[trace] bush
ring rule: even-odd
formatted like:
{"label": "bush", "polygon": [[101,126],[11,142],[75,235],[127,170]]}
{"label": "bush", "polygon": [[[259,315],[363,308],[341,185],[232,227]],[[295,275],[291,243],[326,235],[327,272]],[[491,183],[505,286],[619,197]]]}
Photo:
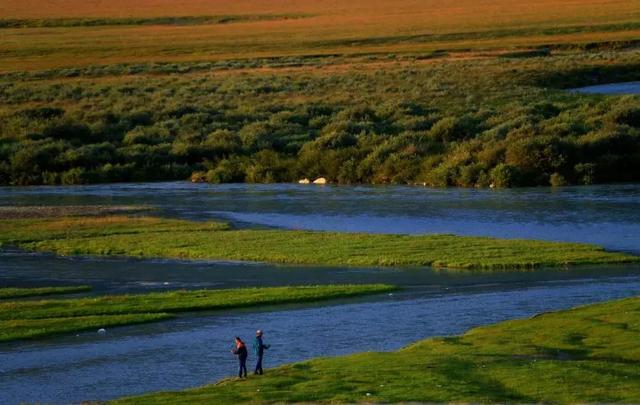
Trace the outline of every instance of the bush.
{"label": "bush", "polygon": [[267,122],[255,122],[244,126],[240,131],[239,135],[245,148],[250,151],[257,151],[265,149],[271,149],[276,145],[277,138],[273,129]]}
{"label": "bush", "polygon": [[221,183],[241,183],[245,181],[246,177],[245,168],[244,169],[245,164],[238,158],[233,158],[231,159],[224,159],[219,162],[215,169],[209,170],[206,174],[206,180],[210,183],[220,184]]}
{"label": "bush", "polygon": [[44,137],[59,140],[69,140],[79,142],[87,142],[91,141],[91,131],[87,124],[70,121],[66,121],[61,123],[51,125],[45,129],[43,135]]}
{"label": "bush", "polygon": [[432,139],[443,142],[447,142],[460,141],[475,136],[480,130],[480,120],[470,115],[465,115],[460,117],[446,117],[436,122],[430,130],[429,135]]}
{"label": "bush", "polygon": [[277,153],[272,151],[265,150],[257,153],[252,160],[246,170],[246,181],[253,183],[264,183],[289,182],[293,180],[291,169],[292,165],[289,159],[282,159]]}
{"label": "bush", "polygon": [[557,173],[553,173],[550,177],[549,182],[552,187],[558,187],[565,186],[568,184],[565,178],[561,174]]}
{"label": "bush", "polygon": [[[186,178],[196,170],[200,179],[215,182],[242,181],[290,181],[305,177],[327,177],[331,182],[426,183],[439,186],[509,186],[578,183],[640,180],[640,103],[638,97],[599,97],[532,87],[532,82],[550,72],[564,72],[577,63],[588,63],[592,68],[570,75],[549,75],[545,86],[558,80],[589,81],[593,72],[599,72],[598,82],[610,74],[637,75],[638,57],[635,53],[593,54],[582,56],[553,55],[546,59],[484,60],[480,63],[455,63],[405,64],[396,69],[345,71],[325,75],[291,72],[266,75],[189,75],[194,71],[259,66],[282,66],[332,63],[344,58],[280,58],[194,63],[121,64],[8,75],[0,79],[0,91],[4,107],[0,107],[0,184],[50,184],[67,182],[140,181]],[[106,75],[143,74],[133,83],[100,79]],[[56,80],[69,74],[96,78],[89,80]]]}
{"label": "bush", "polygon": [[172,138],[168,130],[165,128],[148,127],[138,126],[126,133],[122,142],[126,145],[142,144],[143,145],[157,145],[162,143],[171,142]]}
{"label": "bush", "polygon": [[84,168],[74,168],[64,172],[61,174],[60,179],[61,184],[66,185],[72,185],[85,184],[91,182],[91,178],[89,176],[87,172]]}
{"label": "bush", "polygon": [[237,134],[229,130],[224,130],[220,129],[215,131],[208,135],[206,140],[203,143],[203,147],[205,151],[205,156],[210,159],[212,158],[229,157],[230,155],[240,153],[242,148],[242,141]]}
{"label": "bush", "polygon": [[612,122],[616,124],[621,124],[626,125],[637,128],[640,128],[640,106],[636,105],[629,105],[633,99],[626,98],[624,103],[615,107],[608,115],[607,118]]}
{"label": "bush", "polygon": [[491,183],[494,187],[501,188],[506,188],[516,186],[518,185],[518,170],[514,167],[507,164],[503,163],[499,164],[490,171],[490,175]]}
{"label": "bush", "polygon": [[585,185],[590,185],[595,183],[596,165],[592,163],[580,163],[576,164],[574,169],[576,174],[578,178],[578,183]]}

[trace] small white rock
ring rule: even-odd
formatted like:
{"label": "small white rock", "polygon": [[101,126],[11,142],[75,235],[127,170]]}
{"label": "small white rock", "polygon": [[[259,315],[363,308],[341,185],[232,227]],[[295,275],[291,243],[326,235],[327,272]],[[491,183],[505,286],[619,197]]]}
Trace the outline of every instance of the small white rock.
{"label": "small white rock", "polygon": [[366,393],[366,396],[371,396],[371,393]]}

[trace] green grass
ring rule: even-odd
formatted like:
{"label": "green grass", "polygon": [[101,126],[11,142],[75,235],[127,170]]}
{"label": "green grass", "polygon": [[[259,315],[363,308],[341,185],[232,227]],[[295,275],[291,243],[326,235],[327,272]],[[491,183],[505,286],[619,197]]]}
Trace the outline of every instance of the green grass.
{"label": "green grass", "polygon": [[58,299],[0,302],[0,342],[40,337],[99,328],[155,321],[171,318],[175,313],[191,311],[216,310],[271,305],[319,301],[394,291],[396,287],[379,284],[365,285],[335,285],[236,289],[220,290],[177,291],[131,295],[104,296],[69,299]]}
{"label": "green grass", "polygon": [[214,222],[193,222],[162,218],[113,216],[101,218],[72,218],[8,220],[0,222],[0,243],[16,245],[29,250],[53,252],[62,255],[107,255],[188,259],[239,260],[289,264],[371,266],[415,266],[428,265],[441,268],[492,269],[516,268],[527,269],[543,266],[555,266],[639,262],[639,257],[621,253],[608,252],[595,245],[524,240],[506,240],[482,237],[466,237],[450,235],[382,235],[281,230],[231,230],[226,224]]}
{"label": "green grass", "polygon": [[0,342],[6,342],[20,340],[33,339],[65,334],[118,326],[138,324],[164,320],[172,318],[172,315],[164,313],[139,313],[134,314],[112,315],[83,316],[70,318],[65,317],[61,317],[42,319],[22,319],[0,320]]}
{"label": "green grass", "polygon": [[474,329],[459,337],[427,339],[396,352],[384,353],[364,353],[340,357],[319,359],[288,365],[267,371],[266,375],[242,381],[231,379],[212,385],[180,392],[166,392],[116,400],[113,404],[280,402],[448,402],[565,403],[640,402],[640,350],[638,344],[640,337],[640,297],[536,316],[530,319],[510,321],[491,326]]}
{"label": "green grass", "polygon": [[65,286],[61,287],[52,287],[30,288],[14,288],[12,287],[0,288],[0,299],[22,298],[27,297],[33,297],[50,295],[69,294],[84,292],[87,292],[91,290],[91,286]]}

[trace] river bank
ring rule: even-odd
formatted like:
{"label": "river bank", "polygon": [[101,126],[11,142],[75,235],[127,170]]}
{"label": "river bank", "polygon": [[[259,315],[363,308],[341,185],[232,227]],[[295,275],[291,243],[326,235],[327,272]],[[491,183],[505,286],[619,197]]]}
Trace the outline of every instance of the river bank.
{"label": "river bank", "polygon": [[[434,275],[426,271],[385,269],[355,270],[348,269],[272,270],[267,267],[255,266],[255,271],[245,274],[236,267],[229,285],[256,284],[263,280],[286,284],[289,276],[298,282],[313,275],[326,282],[356,282],[369,275],[379,275],[377,281],[395,280],[402,289],[395,293],[319,303],[296,304],[200,313],[160,322],[112,328],[104,335],[91,332],[53,337],[38,341],[8,342],[0,345],[0,402],[9,404],[34,403],[68,404],[92,400],[100,401],[167,390],[175,391],[210,384],[235,374],[237,362],[229,353],[234,336],[251,337],[257,327],[265,331],[265,342],[272,345],[264,364],[269,368],[319,357],[346,355],[366,351],[394,351],[419,340],[436,336],[456,336],[474,327],[576,306],[640,295],[640,277],[636,268],[629,268],[626,275],[616,270],[529,272]],[[188,281],[192,270],[199,276],[212,272],[211,277],[226,279],[230,273],[213,263],[197,265],[186,263],[171,267],[176,275],[170,279],[172,288],[178,284],[177,276]],[[90,270],[100,262],[96,260],[61,259],[81,266],[78,271]],[[140,280],[153,280],[140,272],[133,275]],[[52,271],[60,271],[61,267],[53,266]],[[123,263],[112,259],[109,264]]]}
{"label": "river bank", "polygon": [[112,404],[282,402],[330,402],[335,403],[376,402],[552,402],[556,403],[635,402],[640,401],[640,356],[636,343],[640,335],[640,297],[627,299],[539,315],[529,319],[509,321],[495,325],[474,329],[458,337],[427,339],[392,353],[364,353],[343,357],[317,359],[284,366],[271,370],[264,376],[251,377],[246,381],[228,380],[212,385],[180,392],[167,392],[117,400]]}

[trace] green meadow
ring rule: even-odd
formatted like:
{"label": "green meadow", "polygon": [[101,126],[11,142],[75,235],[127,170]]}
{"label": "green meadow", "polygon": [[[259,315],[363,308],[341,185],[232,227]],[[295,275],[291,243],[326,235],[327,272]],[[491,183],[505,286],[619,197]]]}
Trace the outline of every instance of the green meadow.
{"label": "green meadow", "polygon": [[0,288],[0,299],[7,299],[18,298],[33,297],[51,295],[73,294],[92,291],[90,286],[64,286],[62,287],[50,287],[28,288],[14,288],[8,287],[4,288]]}
{"label": "green meadow", "polygon": [[515,240],[447,235],[386,235],[283,230],[231,229],[226,223],[212,222],[195,222],[149,217],[108,216],[97,218],[60,218],[5,220],[0,222],[0,243],[18,246],[30,250],[52,252],[61,255],[99,255],[186,259],[255,261],[274,263],[343,266],[429,266],[447,268],[496,270],[509,268],[530,269],[543,266],[559,266],[593,264],[633,263],[640,261],[640,257],[623,253],[609,252],[600,247],[586,244],[552,242],[529,240]]}
{"label": "green meadow", "polygon": [[157,393],[113,401],[114,404],[145,404],[238,403],[321,402],[342,403],[431,402],[478,403],[635,403],[640,402],[640,351],[637,343],[640,338],[640,298],[632,298],[553,313],[542,314],[529,319],[508,321],[495,325],[473,329],[460,336],[428,339],[395,352],[358,354],[333,358],[321,358],[267,370],[265,375],[242,381],[228,379],[215,384],[179,392]]}
{"label": "green meadow", "polygon": [[[176,291],[141,294],[88,297],[84,298],[0,301],[0,342],[43,337],[60,334],[170,319],[178,313],[209,310],[208,311],[271,305],[322,301],[395,291],[396,287],[380,284],[365,284],[361,285],[335,285],[214,290]],[[33,290],[33,295],[40,294],[39,290]]]}

